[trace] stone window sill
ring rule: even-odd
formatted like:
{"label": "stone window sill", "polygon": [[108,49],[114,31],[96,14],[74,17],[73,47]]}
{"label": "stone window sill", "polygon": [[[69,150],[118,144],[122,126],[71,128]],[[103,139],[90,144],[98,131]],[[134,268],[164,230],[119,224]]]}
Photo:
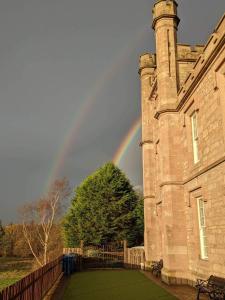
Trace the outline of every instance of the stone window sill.
{"label": "stone window sill", "polygon": [[201,161],[199,161],[196,163],[193,162],[191,171],[194,171],[200,167],[201,167],[202,164]]}
{"label": "stone window sill", "polygon": [[203,262],[208,262],[210,260],[207,258],[201,258],[199,255],[199,260]]}

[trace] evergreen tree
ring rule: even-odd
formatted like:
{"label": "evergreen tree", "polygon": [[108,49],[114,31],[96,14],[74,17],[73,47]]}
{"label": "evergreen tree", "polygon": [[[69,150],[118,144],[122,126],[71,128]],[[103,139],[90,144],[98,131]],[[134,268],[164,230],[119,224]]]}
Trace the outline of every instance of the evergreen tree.
{"label": "evergreen tree", "polygon": [[130,233],[132,234],[132,232],[135,232],[133,239],[135,240],[135,245],[142,245],[144,241],[144,200],[142,195],[138,194],[138,201],[135,209],[134,210],[134,216],[136,220],[135,228],[132,229],[134,230]]}
{"label": "evergreen tree", "polygon": [[0,242],[1,240],[5,234],[2,224],[2,222],[0,219]]}
{"label": "evergreen tree", "polygon": [[3,241],[5,233],[4,229],[2,225],[2,221],[0,219],[0,256],[3,255]]}
{"label": "evergreen tree", "polygon": [[127,239],[130,246],[135,244],[140,240],[143,235],[138,224],[138,219],[144,217],[137,211],[140,204],[139,198],[133,189],[129,181],[121,171],[121,170],[112,163],[107,163],[91,175],[87,177],[79,187],[75,190],[75,194],[70,208],[64,220],[64,234],[66,246],[73,247],[79,244],[80,240],[83,240],[85,244],[102,244]]}

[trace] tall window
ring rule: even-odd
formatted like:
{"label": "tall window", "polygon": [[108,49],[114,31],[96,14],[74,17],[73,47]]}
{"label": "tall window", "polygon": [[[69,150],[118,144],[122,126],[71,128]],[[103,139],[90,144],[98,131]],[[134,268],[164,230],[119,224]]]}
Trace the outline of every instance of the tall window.
{"label": "tall window", "polygon": [[201,196],[198,198],[197,199],[198,210],[199,228],[200,243],[201,257],[203,259],[207,259],[208,257],[208,250],[206,234],[205,214],[205,203]]}
{"label": "tall window", "polygon": [[194,162],[195,163],[197,163],[199,160],[198,143],[198,135],[197,118],[197,112],[194,112],[191,117],[192,131],[193,148]]}

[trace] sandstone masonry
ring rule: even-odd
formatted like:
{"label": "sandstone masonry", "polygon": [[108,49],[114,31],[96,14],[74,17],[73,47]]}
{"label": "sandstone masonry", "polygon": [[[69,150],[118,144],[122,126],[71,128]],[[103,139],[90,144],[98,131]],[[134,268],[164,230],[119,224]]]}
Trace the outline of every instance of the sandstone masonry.
{"label": "sandstone masonry", "polygon": [[177,14],[177,3],[173,0],[157,0],[154,6],[152,26],[155,32],[156,46],[156,54],[143,54],[140,58],[141,98],[142,106],[142,132],[143,170],[145,206],[145,246],[146,264],[154,260],[163,259],[164,263],[162,274],[163,280],[168,283],[192,283],[198,278],[206,278],[212,274],[225,277],[225,15],[224,15],[205,46],[191,46],[177,43],[177,32],[179,21]]}

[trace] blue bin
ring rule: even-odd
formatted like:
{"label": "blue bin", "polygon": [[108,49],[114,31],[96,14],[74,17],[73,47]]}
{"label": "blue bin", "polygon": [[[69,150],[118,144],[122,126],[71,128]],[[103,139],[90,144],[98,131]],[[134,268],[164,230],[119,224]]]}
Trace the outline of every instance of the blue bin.
{"label": "blue bin", "polygon": [[68,276],[69,275],[70,275],[76,271],[76,267],[77,257],[79,257],[75,254],[67,254],[69,255],[64,255],[63,260],[63,270],[64,274]]}

